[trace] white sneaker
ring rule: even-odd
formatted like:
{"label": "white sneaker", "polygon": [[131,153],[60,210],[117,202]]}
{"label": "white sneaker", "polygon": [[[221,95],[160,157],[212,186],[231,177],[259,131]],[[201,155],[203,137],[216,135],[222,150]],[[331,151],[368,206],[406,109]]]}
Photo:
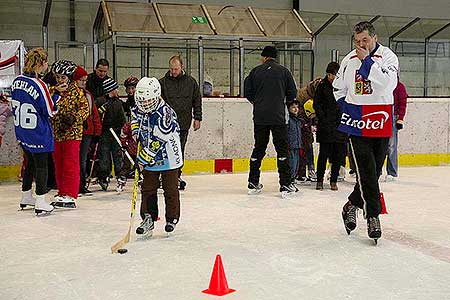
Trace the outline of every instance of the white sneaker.
{"label": "white sneaker", "polygon": [[385,182],[392,182],[397,181],[397,177],[395,177],[391,175],[386,175],[385,180]]}
{"label": "white sneaker", "polygon": [[49,213],[53,211],[54,207],[46,202],[45,199],[45,195],[38,195],[36,196],[35,209],[35,213],[37,214],[45,212],[45,213]]}
{"label": "white sneaker", "polygon": [[22,209],[26,207],[27,206],[35,206],[36,200],[33,196],[31,190],[27,191],[22,192],[22,198],[20,202],[20,208]]}

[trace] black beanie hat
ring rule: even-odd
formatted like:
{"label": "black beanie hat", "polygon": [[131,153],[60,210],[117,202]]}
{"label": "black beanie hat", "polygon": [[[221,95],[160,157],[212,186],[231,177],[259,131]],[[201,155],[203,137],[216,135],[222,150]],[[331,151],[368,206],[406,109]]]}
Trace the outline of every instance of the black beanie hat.
{"label": "black beanie hat", "polygon": [[277,58],[277,49],[275,47],[271,46],[265,46],[261,54],[262,57],[266,57]]}

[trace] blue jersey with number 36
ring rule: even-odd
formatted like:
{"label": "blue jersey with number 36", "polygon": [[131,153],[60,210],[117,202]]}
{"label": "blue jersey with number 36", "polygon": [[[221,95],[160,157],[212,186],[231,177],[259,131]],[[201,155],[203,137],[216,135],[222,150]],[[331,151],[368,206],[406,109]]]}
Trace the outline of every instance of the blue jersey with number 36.
{"label": "blue jersey with number 36", "polygon": [[21,75],[15,78],[11,86],[12,96],[11,104],[13,112],[16,138],[25,150],[35,153],[48,152],[52,152],[54,148],[54,140],[51,126],[49,118],[54,114],[54,102],[45,83],[39,79],[31,75]]}

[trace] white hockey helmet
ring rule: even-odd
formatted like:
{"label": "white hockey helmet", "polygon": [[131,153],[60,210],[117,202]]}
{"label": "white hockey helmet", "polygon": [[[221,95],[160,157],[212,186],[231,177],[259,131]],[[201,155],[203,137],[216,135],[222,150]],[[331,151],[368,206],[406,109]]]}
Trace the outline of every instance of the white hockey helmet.
{"label": "white hockey helmet", "polygon": [[136,86],[136,90],[134,95],[136,103],[138,109],[144,113],[149,113],[155,110],[159,102],[161,94],[161,86],[157,78],[153,78],[144,77],[140,79]]}

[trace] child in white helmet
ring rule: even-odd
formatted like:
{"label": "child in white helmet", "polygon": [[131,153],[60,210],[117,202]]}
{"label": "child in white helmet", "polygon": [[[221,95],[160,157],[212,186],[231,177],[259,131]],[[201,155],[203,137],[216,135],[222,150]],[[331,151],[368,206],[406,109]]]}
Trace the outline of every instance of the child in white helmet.
{"label": "child in white helmet", "polygon": [[132,111],[133,118],[131,122],[132,133],[140,145],[137,155],[137,161],[143,174],[142,195],[140,214],[143,221],[136,230],[136,234],[146,234],[151,233],[154,227],[154,223],[158,218],[158,207],[157,190],[160,184],[160,176],[164,192],[166,211],[165,215],[166,221],[165,232],[172,232],[179,220],[180,214],[180,205],[178,185],[178,170],[183,164],[179,131],[179,126],[176,114],[173,110],[161,97],[161,87],[158,79],[144,77],[137,83],[135,95],[136,106]]}

